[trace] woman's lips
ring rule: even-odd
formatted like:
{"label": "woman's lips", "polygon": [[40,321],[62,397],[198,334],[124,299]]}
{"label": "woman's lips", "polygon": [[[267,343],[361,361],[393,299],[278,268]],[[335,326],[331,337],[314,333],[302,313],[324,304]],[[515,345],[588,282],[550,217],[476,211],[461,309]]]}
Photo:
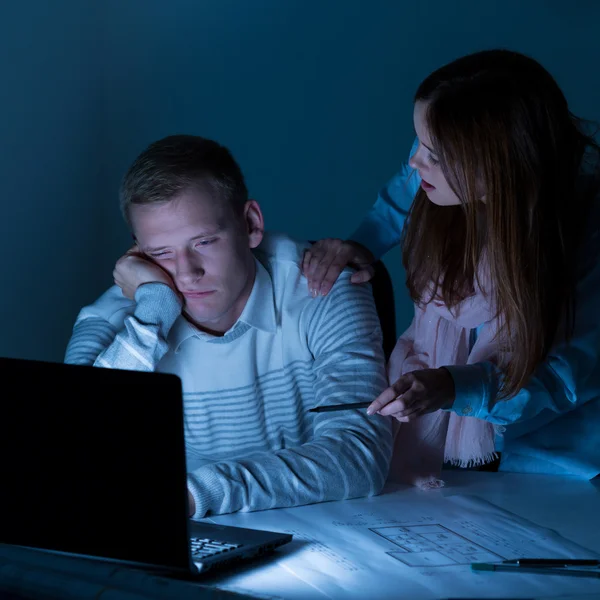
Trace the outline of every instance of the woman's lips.
{"label": "woman's lips", "polygon": [[422,179],[421,183],[421,187],[427,192],[430,191],[435,190],[435,186],[432,185],[423,179]]}

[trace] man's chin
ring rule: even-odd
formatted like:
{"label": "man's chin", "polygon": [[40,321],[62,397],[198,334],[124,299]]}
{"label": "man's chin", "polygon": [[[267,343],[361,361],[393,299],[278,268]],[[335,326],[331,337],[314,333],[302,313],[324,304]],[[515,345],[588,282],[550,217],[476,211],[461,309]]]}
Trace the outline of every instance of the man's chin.
{"label": "man's chin", "polygon": [[204,313],[196,311],[189,311],[185,309],[183,311],[183,316],[194,326],[203,331],[213,334],[219,334],[224,333],[219,326],[220,314],[211,313]]}
{"label": "man's chin", "polygon": [[205,326],[210,327],[211,323],[215,323],[218,319],[219,315],[196,311],[190,310],[184,307],[183,313],[187,320],[194,324],[201,326]]}

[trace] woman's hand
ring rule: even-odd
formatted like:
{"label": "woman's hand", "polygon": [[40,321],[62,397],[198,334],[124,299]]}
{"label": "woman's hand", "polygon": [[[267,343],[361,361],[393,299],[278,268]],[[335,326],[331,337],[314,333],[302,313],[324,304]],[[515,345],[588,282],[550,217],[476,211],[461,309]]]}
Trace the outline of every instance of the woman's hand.
{"label": "woman's hand", "polygon": [[375,260],[372,254],[367,248],[356,242],[349,240],[345,241],[340,239],[326,238],[314,243],[311,248],[305,251],[302,266],[303,273],[308,280],[309,289],[313,298],[320,294],[324,296],[329,292],[343,269],[347,266],[355,267],[358,271],[351,276],[351,283],[363,283],[369,281],[374,275],[372,264]]}
{"label": "woman's hand", "polygon": [[425,369],[412,372],[402,376],[391,386],[379,395],[367,409],[369,415],[377,413],[383,416],[391,415],[401,422],[408,422],[417,418],[422,415],[433,412],[443,408],[451,408],[455,398],[455,387],[451,373],[443,367],[435,369]]}

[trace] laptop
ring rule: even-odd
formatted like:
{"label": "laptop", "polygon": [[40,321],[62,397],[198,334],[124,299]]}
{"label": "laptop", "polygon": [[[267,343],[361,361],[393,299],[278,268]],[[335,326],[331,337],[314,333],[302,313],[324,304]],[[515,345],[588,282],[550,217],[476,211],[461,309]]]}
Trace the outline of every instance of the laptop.
{"label": "laptop", "polygon": [[188,519],[186,465],[181,380],[173,374],[110,369],[13,358],[0,358],[0,379],[3,388],[0,417],[0,486],[0,543],[126,564],[186,577],[263,555],[292,540],[291,534],[198,522]]}

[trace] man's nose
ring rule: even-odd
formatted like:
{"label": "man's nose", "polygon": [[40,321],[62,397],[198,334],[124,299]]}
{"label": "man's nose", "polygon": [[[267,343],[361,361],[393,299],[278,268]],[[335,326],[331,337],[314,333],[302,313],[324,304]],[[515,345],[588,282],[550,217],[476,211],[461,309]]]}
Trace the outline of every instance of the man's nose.
{"label": "man's nose", "polygon": [[192,255],[186,252],[178,257],[176,268],[176,275],[179,280],[183,282],[193,282],[200,278],[204,275],[204,270],[201,258],[195,253]]}

